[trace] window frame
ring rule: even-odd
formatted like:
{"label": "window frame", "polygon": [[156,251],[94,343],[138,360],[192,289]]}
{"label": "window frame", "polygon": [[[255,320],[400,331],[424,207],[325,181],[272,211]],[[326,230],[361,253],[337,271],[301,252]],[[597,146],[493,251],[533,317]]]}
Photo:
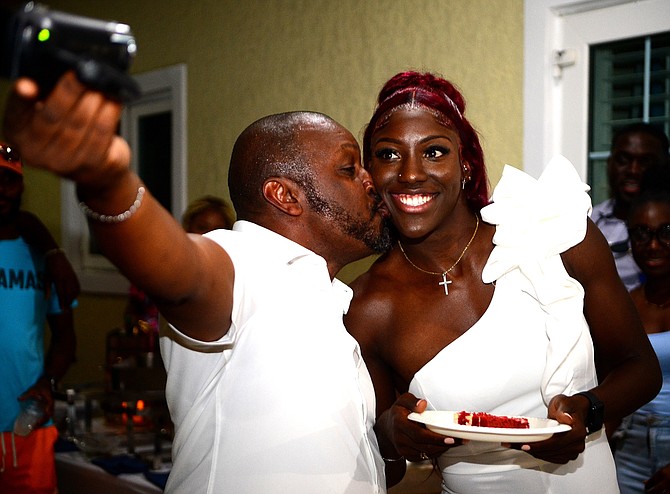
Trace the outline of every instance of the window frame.
{"label": "window frame", "polygon": [[524,0],[524,125],[523,169],[538,178],[554,154],[562,154],[572,161],[583,180],[587,181],[588,91],[589,45],[662,32],[670,30],[670,3],[665,0]]}
{"label": "window frame", "polygon": [[[670,128],[670,45],[670,31],[666,31],[613,41],[590,45],[590,55],[589,128],[587,172],[592,195],[595,205],[610,197],[607,176],[607,168],[606,161],[610,154],[610,145],[614,130],[628,124],[642,122],[660,125],[667,135]],[[625,64],[635,66],[635,72],[612,74],[612,68]],[[635,47],[628,50],[617,60],[610,55],[622,46]],[[660,80],[663,84],[662,93],[651,85],[657,85]],[[656,109],[662,106],[662,114],[652,114],[652,108]],[[657,66],[659,60],[665,65],[662,69]],[[593,75],[598,72],[602,75],[597,78]],[[625,95],[619,94],[623,87]],[[622,117],[622,110],[628,115]],[[652,60],[657,61],[652,68]]]}

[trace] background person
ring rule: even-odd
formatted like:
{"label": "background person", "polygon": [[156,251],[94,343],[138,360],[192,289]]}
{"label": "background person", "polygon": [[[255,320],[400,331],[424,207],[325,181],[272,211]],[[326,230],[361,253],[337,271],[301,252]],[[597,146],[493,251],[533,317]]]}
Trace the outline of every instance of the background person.
{"label": "background person", "polygon": [[[392,460],[404,457],[413,461],[435,458],[442,473],[444,493],[515,492],[589,493],[617,491],[614,461],[602,426],[604,417],[622,417],[652,398],[659,389],[661,378],[657,361],[626,290],[617,275],[606,241],[589,218],[590,198],[571,164],[563,158],[552,161],[538,181],[512,167],[507,167],[488,207],[486,172],[478,136],[466,118],[463,97],[451,83],[434,75],[409,72],[393,76],[381,90],[377,107],[363,136],[364,163],[390,213],[398,237],[395,246],[352,284],[355,296],[344,322],[360,344],[375,386],[378,418],[376,427],[383,457]],[[435,433],[406,417],[424,408],[552,418],[573,428],[541,442],[505,446],[494,442],[470,441],[466,444]],[[386,461],[389,481],[397,480],[405,466],[404,461]]]}
{"label": "background person", "polygon": [[374,432],[374,389],[356,342],[344,329],[342,317],[350,302],[351,290],[333,277],[344,265],[388,247],[388,236],[368,172],[361,167],[359,147],[352,134],[324,114],[297,112],[268,116],[250,125],[236,140],[230,164],[229,189],[238,217],[232,231],[219,229],[204,236],[188,235],[130,170],[130,148],[116,133],[121,104],[83,86],[68,72],[44,101],[38,101],[38,87],[28,79],[17,80],[8,99],[4,123],[5,136],[22,151],[27,162],[73,180],[93,235],[106,256],[134,283],[156,301],[163,317],[171,323],[171,334],[161,338],[161,351],[168,375],[166,397],[175,428],[172,469],[166,487],[166,492],[269,493],[305,492],[363,494],[385,492],[383,466]]}
{"label": "background person", "polygon": [[235,213],[231,205],[227,203],[224,199],[210,195],[205,195],[191,202],[188,206],[182,217],[182,225],[185,231],[190,233],[203,234],[220,228],[231,229],[235,220]]}
{"label": "background person", "polygon": [[612,250],[619,275],[629,291],[640,284],[640,269],[632,257],[626,221],[628,217],[631,201],[639,194],[641,177],[646,170],[656,165],[670,166],[669,147],[668,136],[657,126],[646,123],[634,123],[617,130],[612,139],[610,155],[607,161],[607,172],[611,198],[595,206],[590,218],[595,222],[606,238]]}
{"label": "background person", "polygon": [[[56,428],[50,421],[54,408],[52,389],[64,375],[75,358],[75,337],[71,307],[60,307],[55,289],[48,290],[45,267],[49,257],[62,256],[62,251],[48,251],[46,255],[23,238],[22,233],[30,230],[33,234],[30,239],[43,241],[44,225],[35,226],[36,218],[25,216],[20,207],[24,187],[22,166],[17,154],[4,144],[0,148],[0,374],[2,378],[0,389],[0,421],[1,431],[0,492],[10,494],[54,493],[56,489],[54,446],[58,434]],[[37,399],[44,406],[45,414],[38,424],[38,428],[26,436],[14,434],[14,423],[21,410],[21,401]],[[51,338],[45,355],[44,331],[47,323],[51,331]],[[76,286],[74,293],[78,293],[78,282]]]}
{"label": "background person", "polygon": [[50,295],[51,289],[55,291],[61,308],[70,308],[80,293],[81,287],[75,271],[67,257],[64,249],[59,246],[49,231],[39,218],[30,212],[21,209],[16,220],[16,226],[22,238],[32,247],[45,256],[45,263],[44,284],[47,288],[46,295]]}
{"label": "background person", "polygon": [[633,257],[644,275],[644,283],[632,291],[631,295],[652,345],[660,362],[663,375],[663,387],[655,398],[624,419],[621,426],[614,435],[615,459],[619,484],[622,494],[670,492],[670,171],[670,167],[651,169],[643,179],[642,192],[632,203],[628,220]]}

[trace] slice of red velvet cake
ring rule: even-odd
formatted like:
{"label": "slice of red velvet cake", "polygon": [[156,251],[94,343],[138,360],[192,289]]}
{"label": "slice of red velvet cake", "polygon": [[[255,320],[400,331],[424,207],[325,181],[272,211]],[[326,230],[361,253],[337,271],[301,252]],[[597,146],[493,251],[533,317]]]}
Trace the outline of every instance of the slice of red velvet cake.
{"label": "slice of red velvet cake", "polygon": [[481,412],[470,412],[463,411],[455,413],[456,422],[461,425],[465,425],[482,427],[526,429],[530,428],[529,422],[526,418],[502,416]]}

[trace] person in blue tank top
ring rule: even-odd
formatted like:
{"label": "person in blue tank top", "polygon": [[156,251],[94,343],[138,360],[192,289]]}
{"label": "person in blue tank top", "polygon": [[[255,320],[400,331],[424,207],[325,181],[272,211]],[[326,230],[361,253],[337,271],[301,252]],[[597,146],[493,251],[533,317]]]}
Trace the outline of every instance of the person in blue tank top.
{"label": "person in blue tank top", "polygon": [[628,222],[633,257],[645,276],[645,282],[630,293],[641,318],[645,329],[661,365],[663,376],[662,388],[656,398],[625,418],[613,436],[618,480],[622,494],[669,492],[670,488],[670,177],[669,168],[652,169],[645,175],[640,196],[633,202]]}
{"label": "person in blue tank top", "polygon": [[[69,283],[69,295],[53,286],[50,279],[61,276],[46,266],[56,260],[69,271],[71,267],[58,247],[49,247],[55,242],[42,223],[35,217],[20,210],[21,199],[24,189],[22,165],[17,155],[10,146],[0,144],[0,374],[2,378],[0,389],[0,452],[0,491],[4,494],[26,494],[55,492],[56,481],[53,445],[57,437],[56,428],[50,419],[53,413],[53,388],[75,359],[75,339],[70,298],[79,292],[78,282]],[[41,403],[45,412],[33,429],[15,429],[14,423],[21,410],[21,403],[33,398]],[[51,340],[45,353],[45,322],[51,329]],[[59,303],[58,294],[64,294],[63,305]]]}

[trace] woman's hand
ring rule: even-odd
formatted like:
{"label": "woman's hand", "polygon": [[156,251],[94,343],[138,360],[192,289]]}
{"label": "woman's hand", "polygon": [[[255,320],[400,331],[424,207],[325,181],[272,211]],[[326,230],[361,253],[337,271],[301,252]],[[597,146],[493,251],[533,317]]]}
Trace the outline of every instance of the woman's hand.
{"label": "woman's hand", "polygon": [[419,399],[411,393],[405,393],[397,399],[393,405],[378,417],[376,428],[391,443],[395,449],[397,457],[402,456],[411,461],[424,461],[438,456],[451,447],[462,443],[462,441],[432,432],[423,425],[408,418],[411,412],[422,413],[428,407],[425,399]]}
{"label": "woman's hand", "polygon": [[563,424],[571,425],[571,430],[555,434],[547,440],[527,444],[519,443],[506,443],[505,446],[524,451],[539,459],[558,464],[564,464],[575,459],[584,451],[587,432],[585,424],[588,411],[588,400],[580,396],[574,396],[556,395],[550,402],[547,416]]}

